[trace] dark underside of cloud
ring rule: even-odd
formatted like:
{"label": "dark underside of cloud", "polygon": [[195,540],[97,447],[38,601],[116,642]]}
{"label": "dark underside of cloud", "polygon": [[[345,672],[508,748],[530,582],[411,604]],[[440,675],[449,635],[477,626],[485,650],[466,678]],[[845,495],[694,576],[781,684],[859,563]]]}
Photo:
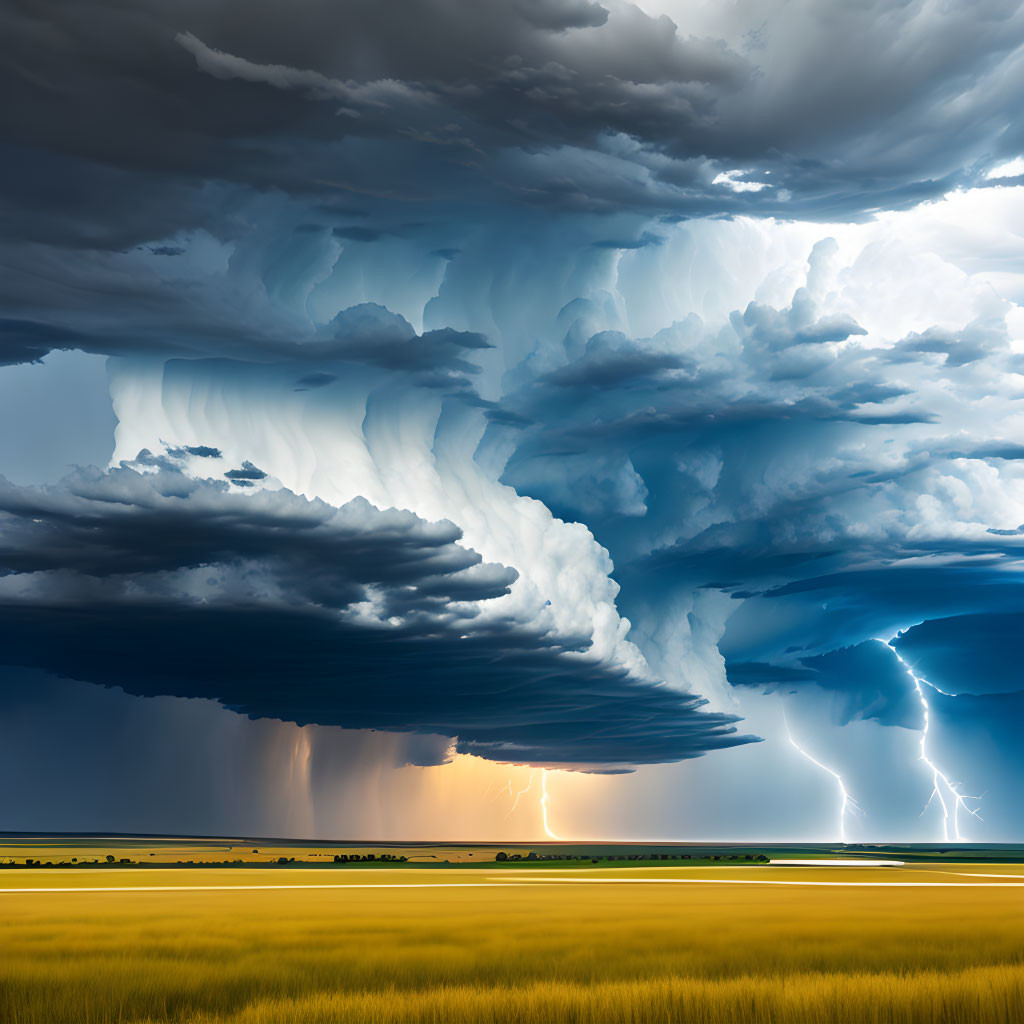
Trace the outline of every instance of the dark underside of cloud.
{"label": "dark underside of cloud", "polygon": [[[722,644],[730,684],[796,695],[809,686],[833,693],[835,714],[840,725],[856,719],[873,719],[884,725],[921,729],[921,710],[907,668],[939,690],[957,697],[1024,694],[1024,680],[1020,668],[1024,651],[1024,593],[1003,561],[992,561],[987,567],[968,563],[929,567],[893,565],[883,570],[834,573],[793,582],[746,600],[729,626]],[[972,712],[959,700],[941,706],[950,716],[991,713],[997,716],[1018,705],[979,702]],[[896,634],[891,644],[906,664],[899,663],[886,642],[898,626],[915,619],[918,623]],[[947,700],[929,688],[929,700]],[[750,657],[768,659],[764,661],[739,660]]]}
{"label": "dark underside of cloud", "polygon": [[83,470],[50,488],[0,487],[0,649],[3,663],[124,689],[132,694],[214,698],[239,713],[298,722],[455,736],[459,750],[493,759],[602,769],[687,758],[741,742],[732,717],[702,712],[702,700],[643,680],[586,655],[589,638],[549,636],[532,624],[488,613],[487,604],[507,594],[517,575],[458,545],[461,532],[449,523],[429,523],[410,513],[377,509],[359,498],[338,509],[282,491],[233,494],[228,483],[188,479],[164,456],[140,460],[153,469]]}
{"label": "dark underside of cloud", "polygon": [[239,713],[307,724],[456,735],[456,750],[495,760],[596,769],[680,760],[750,740],[736,735],[733,717],[699,712],[701,700],[638,682],[588,661],[571,660],[558,645],[543,646],[543,638],[499,632],[465,639],[353,627],[321,615],[255,607],[231,609],[92,601],[85,607],[31,603],[0,605],[0,635],[8,664],[41,668],[58,675],[122,688],[131,694],[213,698]]}
{"label": "dark underside of cloud", "polygon": [[727,663],[728,680],[735,686],[755,686],[770,692],[798,693],[802,686],[815,685],[838,696],[837,719],[842,726],[856,719],[873,720],[885,725],[916,729],[921,727],[921,709],[905,670],[884,644],[873,640],[799,660],[794,664],[780,666],[766,663]]}
{"label": "dark underside of cloud", "polygon": [[[118,325],[114,316],[101,331],[87,333],[65,329],[36,320],[0,319],[0,365],[41,360],[49,351],[74,349],[105,355],[200,355],[233,357],[263,364],[288,361],[296,367],[296,387],[304,389],[326,386],[338,376],[322,368],[350,364],[369,366],[407,375],[424,386],[464,387],[467,377],[478,372],[471,354],[491,347],[480,334],[444,328],[417,334],[405,318],[371,302],[343,309],[331,322],[315,329],[310,325],[253,328],[242,313],[236,321],[218,323],[193,321],[180,337],[155,343],[153,337],[139,336],[139,324],[169,308],[174,299],[170,291],[151,296],[152,306],[141,296],[136,321],[130,310],[134,300],[128,296],[121,309],[125,319]],[[321,368],[309,370],[310,363]]]}
{"label": "dark underside of cloud", "polygon": [[[954,541],[931,566],[926,544],[921,551],[907,545],[905,562],[896,559],[883,568],[840,568],[863,557],[877,558],[877,551],[823,551],[820,558],[763,559],[761,573],[791,577],[789,583],[743,594],[721,642],[731,684],[757,687],[770,691],[797,692],[804,686],[817,686],[840,695],[839,718],[843,721],[861,718],[912,728],[920,727],[920,709],[912,702],[909,676],[887,646],[888,640],[915,672],[943,690],[956,694],[997,694],[1024,690],[1019,668],[1023,648],[1024,592],[1015,578],[1020,555],[1013,544],[1003,551],[989,550],[979,559],[956,554]],[[711,564],[719,571],[740,575],[742,556],[719,552],[720,560]],[[689,571],[699,571],[699,561]]]}
{"label": "dark underside of cloud", "polygon": [[1024,692],[1024,609],[1014,612],[977,613],[927,620],[909,629],[895,640],[894,646],[918,674],[944,691],[955,694],[991,694]]}

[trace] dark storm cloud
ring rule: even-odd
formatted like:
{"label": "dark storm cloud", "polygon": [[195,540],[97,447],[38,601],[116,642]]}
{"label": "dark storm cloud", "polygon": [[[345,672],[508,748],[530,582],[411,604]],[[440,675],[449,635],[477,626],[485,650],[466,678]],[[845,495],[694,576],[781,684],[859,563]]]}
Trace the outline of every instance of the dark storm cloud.
{"label": "dark storm cloud", "polygon": [[1024,650],[1024,610],[1013,612],[980,613],[933,619],[918,624],[901,634],[893,645],[918,674],[944,691],[956,694],[992,694],[1024,692],[1024,678],[1021,673]]}
{"label": "dark storm cloud", "polygon": [[[286,491],[264,491],[252,496],[232,495],[227,484],[190,479],[161,457],[155,473],[124,467],[109,471],[81,470],[53,488],[19,488],[5,481],[0,486],[0,514],[4,515],[0,558],[6,571],[22,575],[63,570],[94,579],[127,579],[136,574],[158,574],[213,565],[237,566],[251,560],[273,577],[269,591],[294,593],[295,602],[338,608],[366,599],[365,587],[387,587],[386,599],[378,594],[388,615],[400,615],[453,602],[484,600],[502,595],[517,576],[512,569],[482,564],[479,555],[456,546],[461,532],[450,523],[429,524],[408,512],[378,510],[360,498],[337,510],[319,501],[309,502]],[[216,597],[219,580],[205,581]],[[247,479],[266,476],[253,469]],[[134,585],[144,588],[141,576]]]}
{"label": "dark storm cloud", "polygon": [[592,243],[593,248],[623,250],[635,250],[663,244],[665,238],[650,232],[644,232],[637,240],[630,240],[601,239]]}
{"label": "dark storm cloud", "polygon": [[871,640],[853,646],[840,648],[824,654],[802,659],[794,665],[774,665],[762,663],[734,663],[727,666],[728,679],[733,685],[757,686],[770,691],[777,690],[792,691],[806,685],[815,685],[839,697],[837,712],[838,724],[844,725],[854,720],[877,720],[880,724],[916,729],[921,728],[921,709],[903,667],[881,643]]}
{"label": "dark storm cloud", "polygon": [[56,349],[81,348],[88,344],[88,340],[76,331],[30,320],[0,318],[0,365],[9,365],[38,361],[49,352]]}
{"label": "dark storm cloud", "polygon": [[[503,433],[502,413],[514,427],[514,450],[504,466],[503,481],[544,501],[559,517],[585,520],[614,559],[620,610],[632,622],[639,647],[653,662],[663,644],[662,609],[725,594],[715,638],[733,685],[755,685],[783,692],[810,686],[830,693],[836,724],[867,718],[889,726],[920,727],[905,672],[882,641],[915,623],[967,615],[1016,616],[1024,606],[1018,575],[1024,553],[1015,502],[1004,495],[1019,482],[1018,468],[987,465],[1020,460],[1017,443],[1002,439],[1018,398],[1006,324],[982,319],[959,329],[928,330],[880,345],[853,318],[831,313],[822,292],[799,287],[788,309],[753,303],[722,328],[707,327],[694,317],[643,340],[608,331],[587,336],[588,305],[563,310],[564,354],[556,352],[492,411],[493,431]],[[967,674],[973,653],[990,643],[993,679],[1014,657],[1007,627],[970,630],[967,619],[955,638],[957,674]],[[821,242],[808,262],[811,280],[830,249]],[[932,634],[919,626],[920,651]]]}
{"label": "dark storm cloud", "polygon": [[[911,557],[897,562],[889,551],[891,564],[880,568],[815,573],[813,562],[779,567],[779,576],[789,573],[793,581],[759,593],[751,593],[736,609],[721,641],[722,652],[730,662],[769,661],[778,664],[795,664],[794,659],[825,653],[872,638],[886,640],[912,625],[932,620],[951,623],[951,644],[961,649],[955,687],[985,693],[985,629],[975,633],[973,645],[968,638],[967,626],[992,620],[991,633],[1024,614],[1024,593],[1015,579],[1021,563],[1019,557],[979,559],[975,565],[966,557],[945,565]],[[937,636],[931,627],[922,629],[908,644],[908,662],[920,654],[924,638]],[[1012,645],[993,639],[993,659],[1008,658]],[[962,682],[969,674],[965,666],[970,657],[977,657],[979,666],[971,684]],[[835,552],[831,565],[841,567],[854,553]],[[1006,688],[997,681],[992,689]]]}
{"label": "dark storm cloud", "polygon": [[[104,308],[106,287],[98,281],[90,282],[96,289],[87,304],[96,308],[64,315],[96,317],[102,326],[94,331],[83,331],[34,320],[0,319],[0,365],[41,360],[49,351],[74,349],[106,355],[160,354],[221,356],[262,363],[285,361],[323,366],[299,377],[299,387],[319,387],[338,376],[328,368],[339,363],[356,363],[401,373],[418,374],[429,385],[435,374],[442,374],[447,382],[480,372],[471,354],[493,347],[480,333],[441,328],[418,334],[405,318],[371,302],[343,309],[328,323],[315,328],[308,322],[301,324],[267,305],[261,320],[254,309],[240,310],[237,319],[223,301],[210,294],[210,307],[202,308],[197,300],[194,309],[171,311],[176,301],[174,287],[147,289],[147,282],[125,281],[119,305]],[[167,330],[165,313],[172,318],[173,331]]]}
{"label": "dark storm cloud", "polygon": [[233,482],[246,481],[255,481],[265,479],[268,474],[248,461],[243,461],[242,468],[230,470],[223,473],[224,477]]}
{"label": "dark storm cloud", "polygon": [[314,372],[299,378],[296,382],[297,387],[296,390],[308,390],[327,386],[337,380],[337,375],[324,372]]}
{"label": "dark storm cloud", "polygon": [[[66,0],[45,6],[11,8],[0,23],[9,54],[0,71],[4,96],[3,223],[7,237],[74,246],[117,248],[161,239],[196,226],[232,232],[233,203],[213,204],[204,189],[210,181],[325,200],[338,192],[400,201],[414,196],[637,208],[671,215],[751,212],[832,217],[908,205],[982,176],[993,160],[1021,149],[1021,131],[1007,128],[1021,82],[1014,55],[1024,36],[1019,5],[999,0],[918,12],[894,0],[862,10],[838,4],[810,9],[800,0],[764,8],[751,3],[720,22],[727,39],[697,38],[683,18],[651,17],[632,5],[556,0],[450,6],[430,0],[404,0],[385,9],[370,0],[339,4],[310,0],[293,4],[151,0],[127,8]],[[745,182],[764,183],[760,190],[736,190]]]}
{"label": "dark storm cloud", "polygon": [[547,380],[560,387],[586,388],[608,388],[640,378],[650,378],[665,370],[679,370],[694,365],[684,352],[662,351],[630,341],[621,332],[600,332],[590,338],[579,358],[548,375]]}
{"label": "dark storm cloud", "polygon": [[[718,37],[625,4],[556,0],[452,5],[435,0],[269,3],[144,0],[131,6],[60,0],[4,10],[0,126],[0,363],[32,362],[54,349],[204,361],[212,381],[244,380],[243,360],[275,365],[291,392],[398,376],[483,408],[493,449],[510,452],[502,479],[571,522],[583,518],[612,554],[626,614],[637,591],[664,605],[681,588],[736,597],[721,644],[731,663],[804,671],[845,699],[861,663],[885,656],[856,644],[923,618],[1015,610],[1000,570],[1018,557],[1015,518],[941,523],[932,506],[969,502],[981,479],[954,462],[1017,458],[1012,441],[957,441],[954,420],[1018,369],[999,323],[937,328],[867,346],[864,327],[807,286],[783,309],[755,299],[718,327],[691,317],[643,339],[590,326],[584,301],[562,308],[565,342],[518,357],[534,326],[497,310],[532,303],[545,275],[603,288],[597,268],[651,256],[662,240],[649,226],[690,217],[864,218],[980,181],[993,163],[1024,150],[1019,105],[1024,12],[1008,0],[926,6],[753,0],[715,14]],[[337,512],[265,487],[266,470],[235,462],[216,485],[187,480],[173,450],[107,476],[80,475],[50,494],[5,489],[1,647],[12,661],[144,692],[215,696],[240,711],[328,723],[458,733],[463,749],[511,759],[583,764],[670,760],[736,741],[727,719],[697,715],[696,702],[578,656],[588,637],[558,637],[487,613],[513,577],[459,547],[457,529],[352,502]],[[850,699],[842,715],[904,722],[888,682]],[[502,388],[473,390],[481,368],[501,364]],[[501,262],[518,245],[529,253],[529,272]],[[832,251],[825,242],[810,257],[812,278]],[[927,443],[927,425],[939,422],[944,440]],[[228,443],[199,429],[187,439]]]}
{"label": "dark storm cloud", "polygon": [[395,371],[412,371],[449,370],[472,374],[478,372],[478,367],[464,357],[469,352],[492,347],[480,333],[458,331],[447,328],[429,331],[419,337],[405,319],[376,304],[366,303],[341,311],[321,332],[321,340],[313,346],[316,350],[347,360],[364,363]]}
{"label": "dark storm cloud", "polygon": [[653,685],[584,655],[590,638],[554,636],[523,622],[486,613],[486,604],[506,594],[518,574],[458,545],[462,533],[449,522],[429,523],[408,512],[378,509],[358,498],[337,509],[281,490],[232,495],[226,483],[189,479],[161,455],[158,469],[82,470],[49,488],[0,487],[0,647],[3,661],[142,694],[212,697],[238,712],[299,722],[458,736],[459,749],[494,759],[591,767],[677,760],[740,742],[731,717],[700,712],[702,699]]}
{"label": "dark storm cloud", "polygon": [[8,664],[40,667],[60,675],[123,688],[127,693],[214,698],[241,714],[325,725],[458,735],[457,750],[500,761],[580,767],[620,766],[675,761],[751,740],[735,734],[734,717],[699,711],[701,699],[664,688],[652,688],[585,662],[570,660],[562,646],[537,647],[537,638],[430,636],[358,629],[322,616],[295,613],[286,609],[152,606],[136,600],[130,603],[93,601],[74,611],[66,603],[46,605],[25,602],[0,607],[0,631]]}
{"label": "dark storm cloud", "polygon": [[[282,358],[303,339],[321,344],[297,287],[331,268],[339,246],[373,251],[407,235],[422,244],[422,259],[453,260],[462,236],[482,223],[514,226],[526,206],[563,219],[633,212],[635,223],[609,225],[581,244],[597,252],[657,246],[662,237],[646,228],[650,219],[746,213],[786,217],[862,217],[877,209],[903,207],[982,177],[993,161],[1024,146],[1010,116],[1022,84],[1015,54],[1024,37],[1024,13],[1002,0],[915,14],[896,0],[865,10],[751,3],[720,20],[720,40],[626,4],[603,6],[583,0],[487,2],[456,10],[436,0],[406,0],[389,5],[302,0],[296,4],[146,0],[129,8],[63,0],[43,8],[24,6],[0,14],[8,55],[0,64],[4,149],[0,157],[0,314],[8,318],[0,340],[0,362],[32,361],[59,347],[116,355],[140,351]],[[841,316],[781,325],[753,304],[740,318],[779,381],[799,379],[821,367],[819,345],[858,334],[861,328]],[[925,336],[895,351],[893,358],[944,355],[949,366],[969,365],[979,340]],[[233,247],[215,269],[195,260],[199,236]],[[435,339],[443,361],[470,373],[450,339]],[[372,217],[361,226],[337,221]]]}

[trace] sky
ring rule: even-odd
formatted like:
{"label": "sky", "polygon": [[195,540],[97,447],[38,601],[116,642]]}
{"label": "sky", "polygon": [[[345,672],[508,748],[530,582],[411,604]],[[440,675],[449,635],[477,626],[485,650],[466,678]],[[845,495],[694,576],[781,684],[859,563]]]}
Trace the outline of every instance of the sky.
{"label": "sky", "polygon": [[143,0],[131,5],[55,0],[1,13],[0,282],[0,828],[425,840],[609,839],[1022,842],[1024,407],[1024,8],[1007,0],[841,3],[836,0],[600,0],[348,0]]}

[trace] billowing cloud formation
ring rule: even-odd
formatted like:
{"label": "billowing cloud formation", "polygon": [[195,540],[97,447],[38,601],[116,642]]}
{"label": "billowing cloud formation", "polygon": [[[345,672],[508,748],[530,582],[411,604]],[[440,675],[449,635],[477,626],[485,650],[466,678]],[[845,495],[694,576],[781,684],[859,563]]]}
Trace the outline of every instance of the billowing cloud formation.
{"label": "billowing cloud formation", "polygon": [[[77,178],[62,200],[69,227],[84,245],[163,236],[175,216],[196,216],[201,182],[215,180],[304,192],[333,190],[348,201],[367,193],[396,198],[496,195],[564,207],[618,209],[625,204],[690,214],[757,209],[837,214],[913,202],[1019,154],[1021,140],[1000,116],[1020,89],[1020,68],[1014,56],[1024,34],[1018,5],[992,0],[966,8],[932,5],[920,10],[893,2],[856,12],[841,5],[747,3],[717,14],[688,6],[650,14],[633,4],[557,1],[477,4],[472,11],[423,0],[408,0],[383,13],[370,1],[338,5],[307,0],[285,12],[276,4],[147,2],[130,13],[68,3],[48,17],[24,10],[7,16],[3,28],[18,59],[6,68],[6,138],[40,155],[10,182],[26,208],[16,224],[44,240],[54,224],[30,226],[31,211],[60,167],[41,154],[55,150],[76,161]],[[136,213],[113,224],[89,210],[88,198],[102,197]],[[77,95],[80,117],[66,125],[56,95]],[[412,155],[413,161],[386,159],[396,152]]]}
{"label": "billowing cloud formation", "polygon": [[[419,289],[418,316],[446,273],[446,263],[471,262],[481,225],[501,228],[487,246],[508,246],[511,235],[528,234],[540,249],[549,217],[579,219],[594,257],[662,247],[665,226],[687,217],[740,213],[817,219],[855,217],[936,197],[959,185],[1004,183],[987,174],[1024,150],[1024,140],[1007,114],[1020,92],[1024,13],[1006,0],[918,9],[894,2],[854,11],[843,5],[746,3],[718,13],[692,7],[650,13],[632,4],[563,0],[475,5],[471,12],[426,0],[406,0],[383,15],[373,3],[236,4],[147,0],[129,12],[82,2],[6,13],[0,26],[12,56],[0,68],[5,103],[0,217],[5,273],[0,292],[0,360],[21,362],[67,346],[117,354],[142,348],[222,354],[225,347],[295,344],[346,307],[372,300],[400,313],[388,291]],[[395,271],[383,291],[353,269],[379,261]],[[804,327],[807,340],[856,329],[842,319]],[[447,334],[430,342],[457,362],[466,341]],[[361,288],[363,295],[333,302],[330,295]],[[751,330],[772,330],[750,309]],[[970,341],[958,343],[952,358],[966,358]],[[907,344],[933,346],[950,342],[926,337]],[[76,96],[74,118],[59,97]]]}
{"label": "billowing cloud formation", "polygon": [[[750,289],[759,297],[726,315],[687,316],[645,338],[607,331],[635,315],[647,295],[662,301],[662,281],[619,268],[617,306],[582,300],[563,308],[557,335],[535,349],[501,403],[494,431],[514,422],[516,442],[501,479],[545,501],[560,517],[585,519],[614,558],[620,606],[633,624],[631,636],[657,671],[676,660],[699,689],[727,706],[731,695],[746,708],[748,686],[814,705],[813,689],[828,696],[833,725],[867,721],[914,730],[921,728],[921,710],[906,672],[882,641],[911,626],[895,647],[927,677],[948,692],[994,694],[1021,688],[1010,667],[1019,656],[1021,534],[1017,529],[1024,493],[1015,438],[1020,428],[1020,311],[955,268],[904,246],[887,253],[869,240],[878,228],[845,230],[810,247],[806,264],[784,282],[767,273]],[[757,227],[737,224],[709,235],[725,263],[757,239]],[[916,269],[919,309],[885,293],[895,258]],[[638,253],[646,271],[660,274],[654,259]],[[1017,200],[1006,195],[1001,208],[1017,211]],[[948,700],[942,710],[955,718],[958,706]],[[970,210],[980,199],[956,199]]]}
{"label": "billowing cloud formation", "polygon": [[[829,706],[833,729],[905,733],[921,723],[889,641],[951,693],[976,693],[969,715],[1011,706],[1024,513],[1022,195],[1020,184],[1023,11],[1006,0],[965,5],[752,0],[734,5],[521,0],[454,7],[429,0],[295,4],[145,0],[130,11],[79,3],[0,15],[12,58],[3,64],[5,160],[0,161],[0,364],[39,361],[58,348],[106,356],[117,427],[111,475],[78,474],[50,493],[9,490],[6,637],[20,662],[149,693],[205,693],[252,714],[440,733],[490,757],[588,766],[670,760],[736,741],[728,722],[695,713],[699,693],[725,714],[757,708],[770,740],[780,738],[771,700]],[[337,650],[357,677],[387,684],[336,700]],[[194,636],[209,668],[191,671],[176,635]]]}
{"label": "billowing cloud formation", "polygon": [[227,484],[188,478],[170,460],[149,458],[108,472],[84,470],[47,489],[0,486],[0,622],[5,662],[147,694],[214,698],[241,713],[298,722],[457,736],[457,749],[495,759],[601,767],[683,758],[739,742],[730,717],[699,712],[700,700],[646,682],[586,656],[590,638],[547,635],[503,612],[482,613],[483,606],[508,594],[518,575],[458,545],[462,532],[450,523],[428,523],[409,512],[377,509],[359,497],[337,509],[278,489],[232,495]]}

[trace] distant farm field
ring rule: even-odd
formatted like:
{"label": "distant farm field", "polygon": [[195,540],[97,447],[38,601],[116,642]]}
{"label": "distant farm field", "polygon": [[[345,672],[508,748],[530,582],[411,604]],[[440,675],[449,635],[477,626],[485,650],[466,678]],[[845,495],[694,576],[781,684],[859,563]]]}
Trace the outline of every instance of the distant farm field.
{"label": "distant farm field", "polygon": [[[0,874],[0,965],[0,1020],[14,1024],[67,1021],[326,1022],[632,1022],[976,1022],[1024,1020],[1024,868],[945,865],[906,869],[721,867],[557,871],[551,873],[449,869],[301,870],[18,870]],[[869,885],[762,884],[835,880]]]}

